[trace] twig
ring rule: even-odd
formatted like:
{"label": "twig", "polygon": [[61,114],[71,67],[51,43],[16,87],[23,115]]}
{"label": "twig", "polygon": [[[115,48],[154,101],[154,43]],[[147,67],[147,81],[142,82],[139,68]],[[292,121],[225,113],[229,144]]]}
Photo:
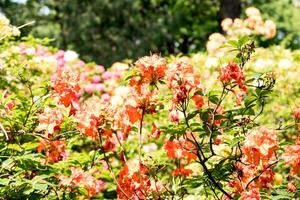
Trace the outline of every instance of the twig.
{"label": "twig", "polygon": [[6,138],[6,141],[9,141],[9,139],[8,135],[1,122],[0,123],[0,127],[4,134]]}
{"label": "twig", "polygon": [[100,135],[99,134],[100,144],[101,148],[103,152],[104,158],[105,161],[112,176],[115,182],[120,190],[127,198],[127,199],[131,199],[127,194],[121,187],[118,182],[112,170],[112,168],[110,164],[107,156],[106,155],[105,150],[102,144],[102,139]]}

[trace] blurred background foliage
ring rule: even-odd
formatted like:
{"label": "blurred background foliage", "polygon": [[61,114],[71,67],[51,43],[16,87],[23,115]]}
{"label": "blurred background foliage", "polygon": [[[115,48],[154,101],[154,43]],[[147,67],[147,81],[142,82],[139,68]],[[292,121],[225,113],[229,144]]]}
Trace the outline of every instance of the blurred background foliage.
{"label": "blurred background foliage", "polygon": [[261,46],[269,46],[273,44],[279,44],[292,49],[300,48],[300,0],[183,0],[59,0],[0,0],[0,11],[11,20],[12,24],[21,25],[34,20],[36,23],[32,26],[25,27],[22,31],[23,35],[31,34],[37,37],[47,37],[55,39],[52,44],[58,48],[75,50],[87,61],[95,61],[108,66],[115,61],[128,58],[135,59],[150,52],[161,52],[162,54],[189,53],[205,50],[205,44],[209,35],[214,32],[221,32],[220,23],[225,17],[235,18],[240,16],[244,9],[250,6],[254,6],[261,10],[263,17],[274,20],[277,25],[278,36],[272,40],[260,41]]}

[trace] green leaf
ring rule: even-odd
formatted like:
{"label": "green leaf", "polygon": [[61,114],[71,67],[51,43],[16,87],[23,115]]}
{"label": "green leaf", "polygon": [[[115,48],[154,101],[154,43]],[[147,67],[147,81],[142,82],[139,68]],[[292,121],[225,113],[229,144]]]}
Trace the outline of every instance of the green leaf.
{"label": "green leaf", "polygon": [[6,169],[12,167],[13,163],[14,165],[14,160],[10,158],[10,159],[5,160],[2,164],[1,166]]}
{"label": "green leaf", "polygon": [[258,99],[254,96],[249,96],[251,97],[247,97],[244,101],[245,108],[246,107],[248,107],[256,101]]}
{"label": "green leaf", "polygon": [[197,91],[193,94],[195,95],[199,95],[204,96],[204,95],[203,91]]}
{"label": "green leaf", "polygon": [[33,187],[35,190],[43,191],[47,191],[48,185],[44,183],[35,183],[34,182]]}
{"label": "green leaf", "polygon": [[211,95],[213,96],[209,96],[209,101],[215,104],[218,104],[219,103],[219,99],[217,95]]}
{"label": "green leaf", "polygon": [[238,42],[237,42],[239,47],[241,47],[250,41],[250,38],[248,36],[244,36],[240,38],[239,38]]}
{"label": "green leaf", "polygon": [[[245,115],[253,115],[251,116],[255,115],[255,112],[253,108],[248,108],[247,110],[246,108]],[[253,104],[253,106],[254,106],[254,105]]]}
{"label": "green leaf", "polygon": [[233,47],[238,48],[239,46],[239,42],[235,40],[230,40],[226,43]]}
{"label": "green leaf", "polygon": [[0,185],[8,185],[10,181],[11,180],[7,178],[3,178],[1,179],[0,180]]}
{"label": "green leaf", "polygon": [[234,147],[235,146],[240,142],[244,140],[244,136],[239,136],[234,138],[230,141],[229,145],[230,147]]}
{"label": "green leaf", "polygon": [[192,111],[192,112],[188,114],[187,119],[188,120],[189,120],[195,117],[199,112],[198,110],[194,110],[196,111]]}

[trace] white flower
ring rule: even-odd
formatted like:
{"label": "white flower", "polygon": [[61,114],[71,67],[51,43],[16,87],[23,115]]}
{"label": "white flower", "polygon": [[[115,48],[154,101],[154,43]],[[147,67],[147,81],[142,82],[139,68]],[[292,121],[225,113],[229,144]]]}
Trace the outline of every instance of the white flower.
{"label": "white flower", "polygon": [[67,50],[64,55],[64,59],[67,63],[68,62],[72,61],[78,58],[78,54],[76,52],[69,50]]}
{"label": "white flower", "polygon": [[292,67],[292,62],[288,59],[281,59],[280,61],[279,59],[278,66],[278,67],[283,69],[287,69],[291,67]]}
{"label": "white flower", "polygon": [[205,62],[205,66],[208,68],[214,67],[218,66],[218,59],[213,57],[208,57]]}
{"label": "white flower", "polygon": [[261,59],[257,59],[254,64],[254,68],[257,69],[263,69],[267,67],[267,62],[265,60]]}

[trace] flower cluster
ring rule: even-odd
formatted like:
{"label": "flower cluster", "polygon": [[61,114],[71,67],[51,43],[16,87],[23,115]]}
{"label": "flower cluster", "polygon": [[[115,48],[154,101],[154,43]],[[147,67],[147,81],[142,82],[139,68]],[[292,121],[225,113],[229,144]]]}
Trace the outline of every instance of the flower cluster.
{"label": "flower cluster", "polygon": [[37,151],[40,152],[45,152],[46,157],[44,161],[46,163],[54,163],[64,159],[67,157],[66,147],[64,139],[60,139],[51,141],[52,140],[46,139],[41,139],[37,148]]}
{"label": "flower cluster", "polygon": [[82,134],[83,135],[88,136],[94,138],[94,139],[99,136],[98,126],[100,125],[99,122],[102,117],[102,114],[104,110],[104,105],[100,98],[94,97],[92,97],[85,101],[84,103],[76,113],[74,117],[74,121],[78,123],[77,127],[78,129]]}
{"label": "flower cluster", "polygon": [[139,60],[135,62],[136,69],[138,70],[137,76],[134,76],[130,81],[130,86],[135,87],[137,92],[141,92],[141,86],[147,84],[157,86],[157,82],[162,78],[165,76],[165,72],[167,68],[167,64],[165,59],[156,54],[153,54],[153,55],[140,58]]}
{"label": "flower cluster", "polygon": [[73,191],[74,187],[83,188],[87,191],[88,195],[88,199],[94,196],[98,193],[104,190],[105,184],[102,180],[99,180],[87,172],[79,168],[71,167],[71,176],[59,175],[58,178],[60,181],[60,185],[64,187],[68,188],[68,190]]}
{"label": "flower cluster", "polygon": [[1,15],[0,18],[0,40],[6,37],[15,36],[21,35],[20,34],[20,32],[18,28],[14,26],[11,25],[9,19],[8,19],[3,15]]}
{"label": "flower cluster", "polygon": [[295,144],[296,145],[292,145],[285,147],[285,150],[283,154],[282,153],[282,158],[285,162],[291,169],[290,173],[291,173],[292,176],[296,175],[300,176],[300,138],[299,136]]}
{"label": "flower cluster", "polygon": [[51,134],[52,135],[61,130],[61,124],[63,121],[64,117],[63,112],[63,108],[58,107],[54,108],[47,107],[43,110],[45,111],[39,115],[39,125],[36,129],[40,131],[45,130],[47,134]]}
{"label": "flower cluster", "polygon": [[99,98],[94,96],[85,101],[83,105],[79,109],[74,116],[74,120],[77,124],[77,128],[81,133],[82,135],[90,137],[94,139],[101,137],[103,141],[103,145],[105,150],[114,150],[119,140],[125,140],[126,136],[131,129],[131,127],[127,119],[123,110],[118,110],[113,108],[106,102]]}
{"label": "flower cluster", "polygon": [[161,183],[156,181],[152,179],[148,176],[149,170],[147,167],[138,161],[131,161],[133,162],[128,162],[119,173],[118,182],[118,186],[117,191],[118,195],[118,199],[122,200],[129,199],[135,200],[142,199],[146,199],[151,196],[157,196],[161,194],[159,193],[162,193],[164,189]]}
{"label": "flower cluster", "polygon": [[59,133],[61,129],[61,125],[63,121],[64,117],[63,111],[64,107],[63,106],[61,107],[57,107],[53,108],[47,107],[43,110],[45,111],[39,115],[39,124],[37,128],[35,129],[38,131],[46,131],[44,135],[40,140],[37,149],[38,152],[44,152],[46,156],[45,163],[54,163],[64,159],[67,157],[67,153],[65,149],[66,148],[65,141],[64,139],[59,139],[53,140],[54,136],[58,133]]}
{"label": "flower cluster", "polygon": [[220,33],[213,33],[209,36],[206,46],[206,48],[209,53],[214,55],[219,53],[221,45],[223,45],[226,41],[226,40],[225,36]]}
{"label": "flower cluster", "polygon": [[255,199],[259,199],[259,193],[256,192],[261,188],[269,189],[274,178],[275,173],[272,171],[271,167],[277,162],[276,157],[276,150],[278,149],[278,145],[277,135],[274,130],[262,127],[260,129],[254,130],[246,137],[245,142],[242,148],[242,155],[241,162],[237,163],[238,178],[230,182],[230,186],[234,188],[236,193],[241,193],[247,200],[246,196],[252,195],[256,197]]}
{"label": "flower cluster", "polygon": [[224,84],[228,84],[232,83],[232,79],[234,81],[233,84],[237,84],[241,90],[240,92],[235,92],[234,90],[230,89],[230,91],[234,91],[233,92],[237,98],[237,103],[239,106],[243,97],[247,91],[247,88],[245,84],[245,78],[242,69],[235,63],[230,63],[224,67],[221,67],[218,79],[224,83]]}
{"label": "flower cluster", "polygon": [[295,109],[294,112],[294,117],[296,121],[297,125],[297,128],[299,132],[300,130],[300,108],[299,107]]}
{"label": "flower cluster", "polygon": [[59,98],[58,102],[66,107],[70,106],[70,105],[74,106],[74,102],[78,101],[77,100],[80,89],[78,82],[79,80],[79,75],[76,73],[69,70],[62,70],[64,71],[59,71],[57,72],[57,76],[54,81],[53,86],[54,91],[53,92],[53,98]]}
{"label": "flower cluster", "polygon": [[240,89],[246,92],[247,90],[247,89],[245,85],[245,79],[242,71],[240,67],[235,63],[230,63],[224,67],[221,68],[219,76],[219,80],[225,83],[228,83],[233,80],[237,83]]}
{"label": "flower cluster", "polygon": [[186,103],[191,99],[195,102],[196,107],[199,109],[204,105],[204,101],[202,96],[198,94],[195,93],[204,91],[204,87],[201,84],[199,75],[197,75],[192,65],[183,61],[178,61],[170,64],[167,77],[168,85],[173,94],[172,103],[173,101],[172,109],[179,110],[177,109],[183,110],[182,106]]}
{"label": "flower cluster", "polygon": [[178,168],[172,171],[173,174],[176,175],[189,176],[193,171],[189,169],[185,169],[184,166],[185,164],[189,164],[192,160],[196,160],[197,158],[196,153],[196,149],[195,145],[191,142],[185,139],[182,138],[178,140],[176,139],[172,140],[167,140],[164,146],[164,148],[166,151],[169,158],[178,160],[180,164]]}
{"label": "flower cluster", "polygon": [[219,33],[214,33],[210,35],[206,46],[209,53],[221,56],[223,57],[224,53],[220,48],[226,41],[230,40],[234,40],[241,36],[257,35],[261,35],[268,39],[270,39],[276,36],[276,24],[272,20],[268,20],[264,21],[259,10],[253,7],[246,8],[246,14],[247,18],[245,19],[236,18],[234,19],[229,18],[225,18],[221,23],[222,28],[226,35],[225,36]]}
{"label": "flower cluster", "polygon": [[269,20],[263,21],[260,11],[256,8],[252,7],[250,7],[245,10],[247,18],[243,20],[238,18],[237,18],[233,20],[229,18],[224,19],[221,24],[222,25],[222,29],[226,32],[228,36],[233,37],[234,37],[253,34],[262,35],[269,39],[274,37],[276,34],[276,27],[275,23],[271,20]]}

